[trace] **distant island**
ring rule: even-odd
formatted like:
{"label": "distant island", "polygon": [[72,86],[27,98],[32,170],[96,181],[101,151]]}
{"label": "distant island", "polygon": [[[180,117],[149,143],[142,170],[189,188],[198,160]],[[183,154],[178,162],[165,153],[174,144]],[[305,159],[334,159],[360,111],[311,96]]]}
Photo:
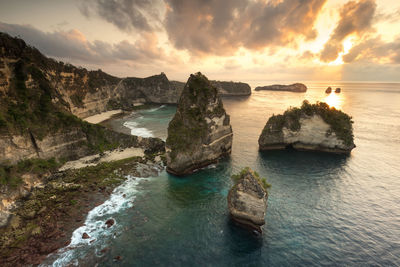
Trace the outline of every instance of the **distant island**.
{"label": "distant island", "polygon": [[[222,81],[210,80],[211,84],[215,87],[216,87],[220,96],[247,96],[251,95],[251,88],[249,84],[240,82],[226,81]],[[182,91],[186,83],[178,81],[171,81],[172,84],[177,88],[179,92],[183,92]]]}
{"label": "distant island", "polygon": [[301,83],[293,83],[295,84],[287,85],[280,85],[278,84],[266,86],[260,86],[255,88],[255,91],[267,90],[272,91],[281,91],[300,92],[306,92],[307,90],[307,86]]}

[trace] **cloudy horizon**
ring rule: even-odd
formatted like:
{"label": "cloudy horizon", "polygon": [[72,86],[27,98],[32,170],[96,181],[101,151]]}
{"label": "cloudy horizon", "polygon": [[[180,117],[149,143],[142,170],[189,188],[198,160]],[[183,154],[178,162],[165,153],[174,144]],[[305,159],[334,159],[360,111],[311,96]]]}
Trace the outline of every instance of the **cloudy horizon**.
{"label": "cloudy horizon", "polygon": [[0,31],[22,38],[29,44],[34,46],[47,56],[90,69],[101,69],[118,77],[130,76],[143,77],[165,72],[169,78],[184,81],[190,73],[200,71],[215,79],[249,81],[261,80],[268,81],[374,81],[400,82],[400,2],[395,0],[360,0],[356,1],[336,0],[231,0],[227,1],[209,0],[132,0],[16,1],[4,0],[0,5]]}

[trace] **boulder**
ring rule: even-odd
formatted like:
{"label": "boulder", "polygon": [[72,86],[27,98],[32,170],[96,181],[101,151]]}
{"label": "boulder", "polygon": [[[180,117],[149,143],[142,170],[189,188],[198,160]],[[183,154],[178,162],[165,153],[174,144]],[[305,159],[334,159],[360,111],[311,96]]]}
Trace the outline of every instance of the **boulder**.
{"label": "boulder", "polygon": [[233,135],[229,116],[225,111],[217,90],[203,74],[199,73],[191,75],[186,84],[179,101],[176,113],[168,126],[168,137],[166,141],[167,163],[167,171],[175,175],[184,175],[192,173],[196,169],[203,167],[216,162],[222,157],[228,156],[231,152],[232,140]]}
{"label": "boulder", "polygon": [[105,223],[105,224],[107,227],[108,228],[109,228],[114,225],[115,222],[114,219],[108,219]]}
{"label": "boulder", "polygon": [[267,187],[269,187],[265,180],[260,178],[258,174],[249,168],[244,168],[240,174],[232,176],[235,181],[235,185],[230,190],[228,196],[228,206],[231,217],[234,221],[248,228],[261,232],[261,226],[265,224],[265,216],[267,208],[267,202],[268,196]]}
{"label": "boulder", "polygon": [[325,93],[330,94],[332,92],[332,88],[330,87],[328,87],[325,92]]}
{"label": "boulder", "polygon": [[301,92],[306,92],[307,90],[307,86],[301,83],[293,83],[295,84],[287,85],[281,85],[275,84],[277,85],[264,86],[260,86],[255,88],[256,91],[262,90],[281,91]]}
{"label": "boulder", "polygon": [[355,146],[353,135],[352,121],[350,116],[341,111],[334,108],[330,108],[326,103],[309,104],[306,100],[300,108],[291,108],[285,111],[283,115],[274,115],[270,117],[261,134],[258,141],[260,151],[269,150],[284,149],[290,147],[300,150],[309,150],[349,154]]}
{"label": "boulder", "polygon": [[90,237],[85,231],[82,235],[82,239],[89,239]]}

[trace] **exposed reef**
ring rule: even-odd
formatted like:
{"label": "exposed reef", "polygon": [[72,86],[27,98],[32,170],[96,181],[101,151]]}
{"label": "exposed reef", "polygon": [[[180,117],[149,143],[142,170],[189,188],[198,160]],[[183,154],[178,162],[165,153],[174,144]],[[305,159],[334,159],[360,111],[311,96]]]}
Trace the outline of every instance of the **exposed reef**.
{"label": "exposed reef", "polygon": [[261,232],[261,226],[265,224],[265,216],[267,209],[268,194],[267,189],[270,186],[264,178],[260,178],[258,174],[249,168],[244,168],[239,174],[231,176],[235,182],[234,186],[230,190],[228,196],[228,206],[231,217],[234,221],[248,228]]}
{"label": "exposed reef", "polygon": [[306,92],[307,90],[307,86],[301,83],[293,83],[295,84],[287,85],[281,85],[275,84],[277,85],[264,86],[260,86],[255,88],[256,91],[264,90],[277,91],[281,91],[300,92]]}
{"label": "exposed reef", "polygon": [[283,115],[274,115],[270,117],[263,130],[258,141],[260,151],[269,150],[284,149],[288,147],[292,147],[299,150],[307,150],[349,154],[355,146],[353,135],[352,121],[350,116],[341,111],[334,108],[330,108],[326,103],[321,103],[311,104],[305,100],[300,108],[291,108],[285,111]]}
{"label": "exposed reef", "polygon": [[215,162],[220,158],[229,155],[231,151],[233,133],[230,123],[230,117],[226,113],[221,99],[216,88],[210,82],[205,76],[200,73],[196,73],[191,75],[186,84],[179,101],[176,113],[168,126],[168,137],[166,141],[167,161],[167,171],[176,175],[184,175],[189,174],[195,170]]}

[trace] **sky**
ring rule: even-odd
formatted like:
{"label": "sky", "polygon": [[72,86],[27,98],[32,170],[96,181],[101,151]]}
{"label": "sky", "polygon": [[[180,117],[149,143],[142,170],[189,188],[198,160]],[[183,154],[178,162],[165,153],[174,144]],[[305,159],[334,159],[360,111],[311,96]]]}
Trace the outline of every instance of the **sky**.
{"label": "sky", "polygon": [[118,77],[144,77],[165,72],[170,80],[186,81],[190,73],[200,71],[212,79],[249,82],[254,81],[370,81],[400,82],[400,0],[173,0],[0,0],[0,31],[20,37],[46,55],[72,64],[90,69],[100,69]]}

